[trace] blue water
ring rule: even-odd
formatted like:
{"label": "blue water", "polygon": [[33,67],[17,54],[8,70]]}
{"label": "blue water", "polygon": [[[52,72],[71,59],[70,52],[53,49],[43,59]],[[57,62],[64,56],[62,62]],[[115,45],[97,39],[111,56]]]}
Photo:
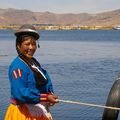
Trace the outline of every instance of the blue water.
{"label": "blue water", "polygon": [[[120,30],[98,30],[94,31],[80,30],[74,31],[41,31],[41,37],[39,42],[40,44],[40,49],[37,50],[35,56],[40,62],[43,67],[48,70],[53,82],[55,93],[62,99],[67,100],[78,101],[103,105],[105,105],[108,93],[112,85],[116,79],[118,74],[120,71]],[[15,38],[13,35],[14,31],[10,30],[0,30],[0,120],[2,120],[6,109],[9,104],[10,88],[7,74],[9,65],[14,58],[17,54],[14,46],[15,44]],[[60,103],[51,108],[51,111],[55,120],[101,120],[102,115],[104,108],[99,108],[81,105]]]}

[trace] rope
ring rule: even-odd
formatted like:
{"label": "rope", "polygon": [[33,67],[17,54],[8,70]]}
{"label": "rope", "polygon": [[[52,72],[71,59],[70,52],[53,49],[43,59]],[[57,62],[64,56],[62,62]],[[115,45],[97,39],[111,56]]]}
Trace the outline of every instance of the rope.
{"label": "rope", "polygon": [[80,102],[73,101],[67,100],[59,100],[59,102],[67,103],[74,104],[82,105],[94,107],[104,108],[116,110],[120,110],[120,108],[108,106],[101,105],[88,103]]}

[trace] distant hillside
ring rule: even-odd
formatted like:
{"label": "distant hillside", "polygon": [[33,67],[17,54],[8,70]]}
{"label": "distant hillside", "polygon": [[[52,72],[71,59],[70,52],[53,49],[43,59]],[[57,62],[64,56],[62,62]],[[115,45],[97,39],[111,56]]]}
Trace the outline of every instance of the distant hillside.
{"label": "distant hillside", "polygon": [[27,10],[21,10],[13,9],[9,8],[11,9],[0,9],[0,25],[9,25],[14,24],[19,25],[24,23],[37,24],[50,24],[57,25],[55,24],[66,25],[72,24],[79,25],[86,25],[93,26],[91,25],[102,26],[116,26],[120,25],[120,9],[112,11],[105,12],[96,14],[91,14],[85,13],[75,14],[69,13],[63,14],[59,14],[47,12],[34,12]]}

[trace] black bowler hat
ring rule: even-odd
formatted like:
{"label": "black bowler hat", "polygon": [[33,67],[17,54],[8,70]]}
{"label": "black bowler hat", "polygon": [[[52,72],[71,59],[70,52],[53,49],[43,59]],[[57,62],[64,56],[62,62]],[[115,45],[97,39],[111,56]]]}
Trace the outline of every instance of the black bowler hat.
{"label": "black bowler hat", "polygon": [[34,26],[29,24],[25,24],[23,25],[14,33],[16,37],[23,35],[28,35],[32,36],[37,40],[38,40],[40,36],[38,32]]}

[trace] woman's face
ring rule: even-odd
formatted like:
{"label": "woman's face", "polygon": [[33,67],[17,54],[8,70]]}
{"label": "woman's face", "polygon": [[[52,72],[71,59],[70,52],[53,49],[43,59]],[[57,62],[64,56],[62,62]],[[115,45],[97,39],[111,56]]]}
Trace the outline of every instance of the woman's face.
{"label": "woman's face", "polygon": [[32,36],[27,36],[23,38],[23,43],[22,41],[21,45],[17,45],[18,48],[20,52],[28,58],[30,58],[28,59],[32,58],[37,48],[36,41]]}

